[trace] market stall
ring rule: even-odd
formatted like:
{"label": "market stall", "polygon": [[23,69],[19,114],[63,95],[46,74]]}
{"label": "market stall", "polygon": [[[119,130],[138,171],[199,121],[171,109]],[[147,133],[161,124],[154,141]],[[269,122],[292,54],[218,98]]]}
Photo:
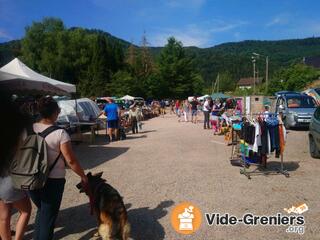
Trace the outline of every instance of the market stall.
{"label": "market stall", "polygon": [[63,82],[47,77],[36,72],[27,66],[17,58],[16,58],[1,68],[0,69],[0,84],[5,87],[9,90],[18,91],[29,90],[40,91],[45,93],[62,94],[70,94],[76,92],[76,87],[75,85]]}
{"label": "market stall", "polygon": [[[246,176],[250,180],[252,175],[261,174],[265,175],[276,174],[282,174],[289,178],[290,174],[284,168],[284,153],[286,138],[286,130],[280,116],[270,113],[266,114],[260,113],[256,113],[258,114],[244,115],[243,114],[241,122],[240,119],[232,124],[232,143],[231,156],[230,161],[234,166],[237,160],[238,165],[242,166],[240,173]],[[280,159],[280,167],[276,169],[268,169],[267,166],[268,159],[274,154],[275,159]],[[249,170],[249,168],[255,166],[256,168]]]}

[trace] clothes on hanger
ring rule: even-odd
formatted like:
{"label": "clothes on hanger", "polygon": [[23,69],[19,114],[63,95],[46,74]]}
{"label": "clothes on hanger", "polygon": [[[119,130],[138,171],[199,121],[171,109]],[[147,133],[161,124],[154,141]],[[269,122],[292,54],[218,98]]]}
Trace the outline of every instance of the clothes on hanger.
{"label": "clothes on hanger", "polygon": [[271,153],[271,152],[275,152],[275,157],[278,158],[283,153],[285,146],[286,130],[281,121],[275,115],[269,114],[267,118],[263,116],[259,116],[255,121],[249,118],[243,118],[243,121],[241,125],[241,129],[240,133],[241,143],[240,149],[243,154],[247,157],[251,159],[259,158],[259,162],[264,166],[266,166],[267,155]]}

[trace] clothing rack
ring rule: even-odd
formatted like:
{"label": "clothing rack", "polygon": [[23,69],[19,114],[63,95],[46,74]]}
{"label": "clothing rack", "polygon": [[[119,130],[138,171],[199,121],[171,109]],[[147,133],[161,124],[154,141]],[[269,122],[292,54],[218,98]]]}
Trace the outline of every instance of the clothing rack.
{"label": "clothing rack", "polygon": [[[286,177],[290,177],[290,175],[288,171],[284,169],[283,164],[283,154],[280,155],[280,160],[281,158],[280,164],[280,168],[275,170],[269,170],[261,169],[261,164],[249,163],[248,164],[246,160],[242,153],[241,158],[242,162],[243,160],[243,167],[244,168],[240,169],[240,174],[246,175],[245,176],[249,179],[251,179],[251,175],[277,175],[282,174]],[[250,171],[246,170],[252,165],[256,166],[256,168],[254,170]]]}
{"label": "clothing rack", "polygon": [[[279,168],[275,170],[268,170],[262,169],[262,168],[261,164],[253,163],[247,161],[245,156],[244,154],[240,152],[240,143],[239,134],[240,130],[235,130],[233,126],[232,127],[231,134],[232,140],[231,145],[232,143],[232,147],[230,161],[238,160],[239,159],[242,166],[242,170],[241,168],[239,173],[244,175],[249,179],[251,179],[251,175],[276,175],[281,174],[285,176],[285,177],[289,177],[290,175],[288,171],[284,169],[284,154],[280,152],[280,168]],[[239,114],[236,116],[251,116],[249,117],[256,116],[267,115],[271,117],[273,116],[277,116],[279,114],[275,113],[254,113],[250,114]],[[247,169],[252,165],[257,167],[253,170],[249,171]],[[279,125],[284,125],[281,123],[279,123]],[[239,121],[234,121],[237,122]]]}

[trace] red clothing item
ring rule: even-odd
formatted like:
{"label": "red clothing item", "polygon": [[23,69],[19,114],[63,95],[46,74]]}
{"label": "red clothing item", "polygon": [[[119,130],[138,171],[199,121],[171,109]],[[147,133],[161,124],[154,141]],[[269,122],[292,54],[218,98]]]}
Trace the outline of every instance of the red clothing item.
{"label": "red clothing item", "polygon": [[280,154],[282,155],[284,151],[285,147],[285,142],[284,138],[283,125],[281,124],[279,124],[279,131],[280,147]]}

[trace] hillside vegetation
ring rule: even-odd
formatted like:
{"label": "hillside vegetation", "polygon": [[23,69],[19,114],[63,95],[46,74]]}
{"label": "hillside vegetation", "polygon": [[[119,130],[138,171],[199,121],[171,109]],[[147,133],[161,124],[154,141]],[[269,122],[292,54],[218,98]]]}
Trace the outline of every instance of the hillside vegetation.
{"label": "hillside vegetation", "polygon": [[[142,36],[142,46],[135,46],[124,40],[117,38],[106,32],[99,30],[91,30],[75,27],[67,29],[59,18],[46,18],[41,22],[35,22],[26,28],[25,36],[20,40],[16,40],[0,44],[0,66],[4,65],[17,56],[33,69],[45,75],[67,82],[77,84],[81,94],[86,96],[129,93],[146,97],[170,97],[174,95],[182,97],[189,94],[199,94],[210,92],[211,86],[219,73],[220,79],[220,90],[225,91],[234,91],[238,80],[242,77],[249,77],[253,75],[253,68],[251,58],[253,52],[261,54],[257,62],[257,70],[260,77],[265,77],[265,57],[269,56],[269,66],[270,92],[285,88],[298,90],[318,78],[319,74],[317,70],[301,65],[303,57],[320,56],[320,38],[315,37],[303,39],[272,41],[245,41],[234,43],[226,43],[208,48],[183,47],[181,43],[172,38],[164,48],[155,48],[148,46],[146,36]],[[265,89],[263,85],[259,88],[262,93]],[[294,78],[289,74],[295,74]],[[168,51],[169,46],[172,52]]]}

